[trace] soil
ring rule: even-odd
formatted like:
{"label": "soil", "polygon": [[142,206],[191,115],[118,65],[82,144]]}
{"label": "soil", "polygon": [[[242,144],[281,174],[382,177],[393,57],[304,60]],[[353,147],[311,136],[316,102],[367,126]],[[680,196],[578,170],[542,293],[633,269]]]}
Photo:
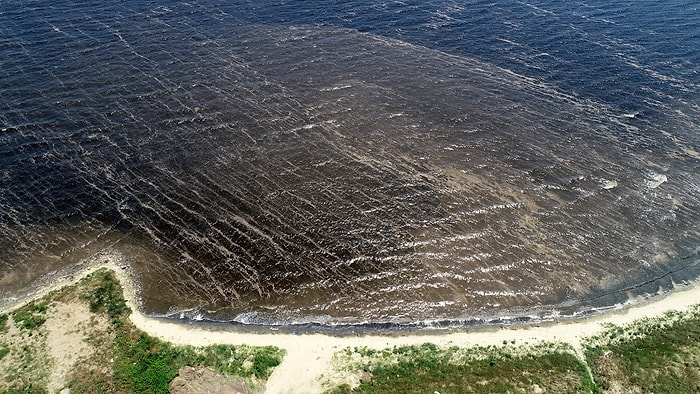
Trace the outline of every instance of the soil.
{"label": "soil", "polygon": [[255,394],[246,385],[244,381],[234,381],[223,375],[216,373],[208,368],[204,367],[197,367],[185,366],[179,370],[178,375],[169,385],[172,394]]}
{"label": "soil", "polygon": [[70,369],[80,357],[88,357],[97,350],[95,346],[91,345],[88,340],[91,331],[100,330],[106,330],[107,322],[103,316],[100,320],[98,315],[92,314],[84,303],[76,302],[57,302],[50,307],[47,320],[44,326],[47,331],[47,344],[49,355],[53,361],[53,365],[48,385],[48,392],[52,393],[63,388],[66,383],[65,379]]}

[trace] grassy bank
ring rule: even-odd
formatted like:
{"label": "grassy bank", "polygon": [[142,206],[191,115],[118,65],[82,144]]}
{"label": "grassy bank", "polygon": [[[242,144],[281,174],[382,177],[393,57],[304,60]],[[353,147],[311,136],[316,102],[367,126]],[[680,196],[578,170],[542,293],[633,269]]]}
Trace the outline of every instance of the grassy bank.
{"label": "grassy bank", "polygon": [[28,304],[10,314],[0,316],[0,393],[31,393],[54,392],[67,387],[71,393],[168,393],[170,384],[184,366],[205,368],[215,376],[220,376],[254,391],[260,390],[274,367],[280,364],[284,352],[278,348],[222,345],[204,347],[178,346],[159,340],[135,328],[128,318],[130,311],[123,298],[122,289],[111,271],[99,270],[76,284],[52,293],[40,300]]}
{"label": "grassy bank", "polygon": [[670,312],[658,318],[640,320],[624,327],[609,325],[603,332],[584,341],[586,359],[592,370],[597,384],[605,391],[633,393],[700,393],[700,308],[697,306],[687,311],[681,312]]}
{"label": "grassy bank", "polygon": [[328,393],[448,393],[535,393],[598,392],[584,364],[576,355],[573,348],[563,343],[542,343],[534,345],[507,343],[501,346],[462,348],[455,347],[441,348],[431,344],[399,347],[382,350],[362,348],[347,349],[336,354],[335,361],[336,368],[360,376],[360,384],[355,387],[348,383],[329,388]]}
{"label": "grassy bank", "polygon": [[700,392],[700,305],[683,312],[670,312],[660,317],[643,319],[624,326],[607,325],[600,334],[582,339],[580,353],[568,344],[542,342],[534,345],[509,343],[505,342],[499,346],[462,348],[454,347],[440,347],[429,344],[389,348],[381,350],[358,347],[345,349],[335,354],[333,364],[334,370],[325,381],[326,393],[541,393],[683,393]]}

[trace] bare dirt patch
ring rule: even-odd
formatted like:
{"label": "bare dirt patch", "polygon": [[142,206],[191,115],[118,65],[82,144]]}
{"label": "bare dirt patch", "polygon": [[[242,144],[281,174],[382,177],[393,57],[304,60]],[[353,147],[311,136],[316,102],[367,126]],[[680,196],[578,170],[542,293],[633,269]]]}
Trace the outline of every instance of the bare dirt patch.
{"label": "bare dirt patch", "polygon": [[47,346],[49,354],[53,361],[53,366],[48,385],[48,392],[52,393],[63,388],[66,384],[66,375],[81,357],[85,358],[91,356],[96,350],[95,346],[89,342],[90,332],[106,330],[108,323],[105,317],[91,313],[85,303],[71,301],[69,302],[57,302],[51,305],[47,319],[44,325],[47,331]]}
{"label": "bare dirt patch", "polygon": [[171,393],[176,394],[251,394],[255,393],[249,389],[244,381],[234,381],[222,374],[216,373],[210,369],[205,367],[197,367],[185,366],[179,370],[178,375],[169,385]]}

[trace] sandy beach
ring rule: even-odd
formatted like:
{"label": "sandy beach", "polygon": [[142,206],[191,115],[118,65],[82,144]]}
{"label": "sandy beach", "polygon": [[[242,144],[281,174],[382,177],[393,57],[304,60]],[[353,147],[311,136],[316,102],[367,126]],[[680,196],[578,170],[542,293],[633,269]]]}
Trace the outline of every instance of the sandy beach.
{"label": "sandy beach", "polygon": [[[453,330],[425,329],[424,333],[412,331],[402,335],[390,335],[336,336],[320,334],[270,333],[258,334],[241,332],[231,328],[184,323],[166,319],[146,316],[138,310],[136,292],[127,270],[116,258],[106,260],[102,257],[99,262],[72,278],[60,281],[38,291],[32,298],[37,298],[52,290],[69,284],[102,267],[107,267],[117,274],[123,286],[126,299],[133,312],[130,317],[138,328],[156,337],[177,344],[187,344],[197,346],[216,344],[275,346],[285,349],[287,354],[280,366],[276,368],[266,384],[266,393],[322,393],[322,381],[332,373],[331,362],[334,353],[344,348],[360,346],[380,349],[395,346],[420,344],[428,342],[444,346],[498,345],[506,341],[535,343],[541,341],[557,341],[570,344],[581,354],[581,339],[598,333],[607,324],[623,325],[642,318],[658,316],[670,310],[683,310],[700,302],[700,284],[696,283],[649,299],[592,317],[576,320],[545,322],[536,325],[472,328],[461,331]],[[26,299],[2,308],[4,312],[30,300]]]}

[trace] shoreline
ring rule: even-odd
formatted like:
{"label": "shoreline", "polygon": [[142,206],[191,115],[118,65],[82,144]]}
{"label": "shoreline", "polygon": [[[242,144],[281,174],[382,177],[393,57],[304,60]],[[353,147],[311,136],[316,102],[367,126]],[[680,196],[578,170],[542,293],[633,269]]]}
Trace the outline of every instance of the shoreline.
{"label": "shoreline", "polygon": [[[582,358],[582,339],[596,334],[603,330],[605,324],[624,325],[646,317],[657,317],[670,310],[684,310],[700,302],[700,283],[695,283],[638,303],[594,316],[573,320],[550,321],[532,325],[516,325],[504,327],[480,327],[458,330],[424,329],[392,336],[369,333],[359,336],[335,336],[319,333],[297,335],[293,333],[244,333],[222,327],[207,327],[203,325],[189,324],[166,319],[149,317],[137,311],[131,315],[131,319],[137,327],[161,339],[175,343],[202,346],[222,343],[235,345],[276,346],[288,351],[281,365],[276,368],[267,382],[265,392],[270,394],[293,393],[319,393],[323,391],[322,380],[331,370],[331,363],[334,353],[348,347],[366,347],[379,349],[408,345],[418,345],[429,342],[439,346],[457,346],[462,347],[500,345],[505,341],[516,341],[520,344],[553,341],[570,344]],[[125,294],[129,294],[129,303],[132,308],[134,297],[125,288]]]}
{"label": "shoreline", "polygon": [[597,319],[629,309],[639,308],[659,301],[678,292],[683,292],[695,287],[700,287],[700,279],[683,283],[668,290],[659,289],[657,292],[632,295],[624,302],[601,307],[594,307],[571,314],[561,314],[555,309],[548,314],[523,314],[484,316],[471,319],[441,319],[427,320],[410,323],[399,322],[357,323],[331,323],[303,322],[286,324],[246,323],[235,321],[221,321],[162,314],[151,314],[142,312],[135,279],[128,264],[123,262],[119,253],[107,253],[103,251],[69,269],[62,269],[48,274],[20,295],[0,301],[0,314],[6,314],[32,301],[43,297],[51,292],[77,283],[89,274],[102,268],[110,269],[118,276],[131,309],[150,319],[166,321],[179,325],[206,330],[236,331],[242,334],[273,335],[295,334],[308,335],[318,334],[336,337],[383,336],[443,335],[459,332],[477,332],[495,329],[520,329],[557,324],[569,324]]}
{"label": "shoreline", "polygon": [[516,341],[520,344],[552,341],[568,343],[582,356],[581,339],[600,333],[606,324],[624,325],[643,318],[659,316],[670,310],[683,310],[700,303],[700,282],[695,282],[662,294],[615,307],[595,315],[572,319],[566,318],[499,326],[492,325],[463,327],[434,327],[372,331],[359,329],[337,333],[318,331],[310,332],[271,328],[262,333],[234,325],[202,323],[198,321],[179,321],[175,319],[148,316],[141,312],[137,304],[136,289],[127,266],[121,263],[118,256],[101,254],[88,261],[83,269],[73,275],[58,279],[22,298],[10,302],[0,307],[0,313],[7,313],[54,290],[76,283],[90,273],[102,268],[107,268],[113,271],[121,283],[128,306],[132,309],[130,319],[136,327],[159,339],[182,345],[205,346],[215,344],[274,346],[285,349],[287,354],[266,383],[266,393],[323,392],[322,379],[331,372],[331,363],[334,353],[347,347],[366,347],[379,349],[408,345],[418,345],[429,342],[439,346],[457,346],[461,347],[499,345],[506,341]]}

